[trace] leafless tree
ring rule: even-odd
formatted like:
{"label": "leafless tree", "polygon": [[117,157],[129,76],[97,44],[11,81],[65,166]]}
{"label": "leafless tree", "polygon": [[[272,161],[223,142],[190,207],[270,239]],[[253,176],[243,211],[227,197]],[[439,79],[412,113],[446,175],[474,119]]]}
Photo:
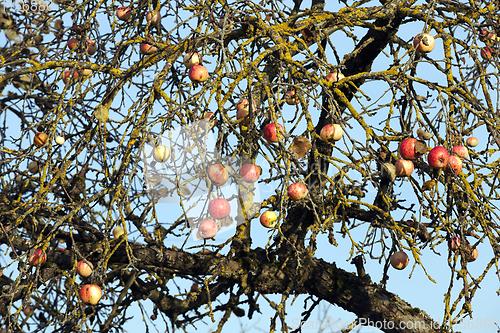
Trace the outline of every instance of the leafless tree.
{"label": "leafless tree", "polygon": [[[3,250],[0,301],[1,327],[12,332],[110,332],[128,328],[132,306],[140,306],[146,328],[155,320],[165,319],[169,331],[188,330],[223,313],[216,330],[220,332],[231,316],[253,318],[260,310],[259,304],[268,303],[274,310],[269,331],[296,332],[285,316],[287,299],[306,294],[311,300],[304,309],[304,321],[321,300],[354,313],[359,320],[390,321],[384,332],[424,332],[451,331],[452,324],[472,313],[471,301],[488,271],[498,274],[499,125],[498,108],[498,1],[410,0],[350,1],[254,0],[223,1],[196,0],[115,2],[90,0],[17,0],[3,3],[1,14],[2,42],[0,79],[1,141],[0,241]],[[394,272],[389,259],[395,252],[405,251],[414,267],[426,269],[420,251],[448,241],[449,290],[460,287],[462,292],[435,300],[443,303],[444,320],[439,323],[386,288],[387,278]],[[454,146],[464,145],[467,137],[484,132],[476,148],[466,147],[467,156],[444,158],[444,168],[432,167],[427,160],[431,149],[440,145],[452,157]],[[351,254],[353,272],[338,269],[334,261],[316,256],[318,239],[325,235],[332,250]],[[262,228],[258,218],[268,210],[278,214],[265,247],[254,246],[249,229]],[[216,197],[226,198],[233,214],[209,224],[208,204]],[[400,169],[400,142],[415,137],[413,173]],[[481,275],[472,275],[467,268],[476,257],[478,244],[492,253]],[[220,163],[230,177],[225,187],[208,179],[207,167]],[[208,77],[190,81],[184,60],[196,62],[196,53],[204,59],[195,69],[208,69]],[[79,291],[95,284],[102,290],[102,299],[94,305],[84,303]],[[247,182],[240,167],[264,161],[258,182]],[[367,261],[379,262],[384,279],[373,282],[363,264]],[[294,201],[287,189],[292,183],[306,184],[308,194]],[[84,278],[77,275],[77,262],[93,263],[92,275]],[[163,200],[172,204],[179,216],[160,215],[158,206]],[[130,6],[131,18],[120,20],[115,13],[121,6]],[[401,322],[425,322],[425,328],[403,330]],[[338,236],[351,238],[351,248],[336,248]],[[325,136],[325,125],[335,125],[336,138]],[[256,199],[261,186],[273,188],[273,193]],[[145,18],[148,11],[162,14],[159,22]],[[181,282],[193,286],[185,292],[172,287]],[[278,130],[275,142],[261,133]],[[364,238],[350,237],[354,230],[364,230]],[[124,229],[124,235],[112,236],[116,226]],[[420,44],[428,46],[435,42],[435,50],[418,49]],[[237,117],[236,104],[247,103]],[[266,296],[281,294],[277,303]],[[221,230],[213,239],[211,229]],[[230,186],[237,190],[228,196]]]}

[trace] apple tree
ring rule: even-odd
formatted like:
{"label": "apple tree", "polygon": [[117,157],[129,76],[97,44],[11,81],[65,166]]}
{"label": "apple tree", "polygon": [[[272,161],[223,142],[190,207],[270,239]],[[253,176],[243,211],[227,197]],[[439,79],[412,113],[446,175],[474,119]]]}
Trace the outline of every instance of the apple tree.
{"label": "apple tree", "polygon": [[[220,332],[233,316],[255,319],[266,305],[273,311],[268,324],[270,331],[294,332],[286,315],[286,306],[295,296],[306,295],[302,319],[306,321],[320,301],[341,307],[363,320],[392,322],[383,332],[448,331],[462,318],[473,315],[473,299],[487,273],[498,271],[498,223],[500,126],[499,122],[498,2],[433,0],[330,1],[314,0],[223,1],[195,0],[122,2],[86,0],[15,0],[2,3],[0,17],[2,47],[0,77],[1,143],[0,240],[2,252],[0,302],[1,328],[13,332],[111,332],[130,328],[131,317],[140,317],[144,328],[151,331],[161,320],[168,331],[193,329],[212,321]],[[390,291],[387,280],[401,269],[423,272],[437,257],[446,258],[443,267],[451,277],[447,294],[432,297],[443,306],[444,319],[433,318]],[[320,248],[351,260],[351,270],[339,269],[336,259],[319,254]],[[425,322],[425,328],[403,329],[401,323]],[[366,263],[377,263],[377,272],[365,270]],[[473,264],[481,265],[479,274],[470,271]],[[340,239],[348,240],[349,246],[337,246]],[[369,274],[383,276],[376,282]],[[429,280],[441,278],[427,274]]]}

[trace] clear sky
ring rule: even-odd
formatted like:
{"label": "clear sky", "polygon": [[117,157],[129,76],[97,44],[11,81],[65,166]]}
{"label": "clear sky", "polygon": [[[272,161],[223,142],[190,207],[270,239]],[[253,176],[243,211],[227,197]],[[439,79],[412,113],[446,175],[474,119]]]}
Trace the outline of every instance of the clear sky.
{"label": "clear sky", "polygon": [[[437,247],[434,252],[427,248],[422,250],[421,259],[429,276],[437,282],[431,282],[420,266],[413,266],[415,260],[410,255],[410,265],[404,270],[400,271],[390,268],[387,290],[396,294],[412,305],[428,313],[434,320],[441,321],[444,311],[444,295],[447,291],[451,276],[447,261],[448,253],[447,245],[443,243]],[[464,324],[455,328],[464,332],[496,332],[497,328],[492,322],[498,323],[500,315],[497,311],[500,307],[500,300],[496,293],[499,288],[498,278],[491,269],[476,293],[472,304],[474,319],[466,319]],[[303,332],[337,332],[356,317],[335,306],[322,302],[303,327]],[[332,247],[324,235],[319,237],[316,256],[331,262],[335,262],[337,266],[350,272],[355,272],[355,266],[349,263],[350,240],[336,233],[337,247]],[[268,332],[270,319],[275,314],[265,300],[259,297],[262,314],[255,314],[254,319],[231,317],[222,332]],[[292,304],[293,296],[287,302],[287,325],[295,329],[301,319],[305,296],[300,296]],[[480,275],[493,255],[489,246],[480,243],[478,260],[468,265],[471,274],[474,278]],[[372,100],[382,104],[392,97],[390,91],[386,94],[386,86],[371,81],[360,88],[371,96]],[[159,202],[155,208],[166,224],[182,213],[177,203]],[[260,226],[256,218],[252,223],[253,247],[265,247],[272,232]],[[365,269],[375,283],[382,279],[384,261],[370,260],[366,255]],[[419,64],[416,75],[434,82],[445,83],[443,75],[436,73],[428,64]],[[332,38],[340,58],[353,50],[353,43],[339,33]],[[397,34],[401,39],[411,42],[413,36],[424,28],[420,22],[404,25]],[[402,199],[415,200],[412,188],[402,180],[396,180],[396,184],[402,186],[396,191]],[[364,142],[365,134],[355,122],[351,121],[352,129],[346,129],[346,136]],[[180,279],[169,282],[169,288],[180,293],[190,289],[191,284]],[[212,323],[208,317],[196,325],[199,332],[216,330],[217,323]],[[272,195],[277,183],[269,186],[259,186],[258,192],[261,199]],[[374,70],[386,70],[391,59],[382,56],[375,62]],[[136,313],[134,323],[126,327],[129,332],[137,330],[143,331],[141,316]],[[437,38],[436,47],[432,54],[433,59],[444,59],[441,40]],[[486,131],[477,131],[473,134],[479,139],[478,151],[484,148],[487,138]],[[367,228],[362,225],[351,234],[356,241],[363,240]],[[164,240],[166,246],[182,246],[184,239],[168,239]],[[262,158],[257,160],[257,164],[261,165],[264,173],[261,178],[267,177],[268,163]],[[216,236],[216,242],[224,241],[234,231],[228,230]],[[341,6],[336,2],[327,1],[326,10],[338,10]],[[460,282],[455,280],[452,292],[452,301],[460,290]],[[377,193],[372,185],[368,185],[367,202]],[[173,22],[167,18],[161,22],[168,31],[173,28]],[[337,144],[340,149],[350,149],[351,145],[346,139]],[[216,58],[207,57],[209,71],[214,70]],[[154,322],[159,332],[164,332],[164,325],[159,319]],[[353,179],[363,182],[361,175],[354,172],[348,175]],[[190,238],[186,246],[198,245],[203,242]],[[359,332],[380,332],[372,327],[364,327]],[[111,28],[103,18],[100,28],[104,31]],[[144,306],[150,315],[152,308],[152,304],[146,300]],[[416,86],[418,92],[422,95],[426,95],[427,88]],[[279,304],[282,295],[272,296],[268,298]],[[285,106],[290,112],[290,116],[287,120],[291,120],[295,106]],[[354,33],[361,37],[363,33],[361,29],[355,29]],[[328,54],[335,66],[333,54],[329,48]],[[397,143],[389,147],[393,151],[397,151]],[[305,129],[304,125],[296,130],[298,134]],[[313,120],[317,120],[319,112],[313,113]],[[229,186],[224,193],[228,195],[232,194]],[[167,17],[167,11],[162,9],[162,16]],[[5,36],[1,34],[0,41],[3,45]],[[431,91],[433,95],[431,99],[435,102],[436,94]],[[130,238],[136,237],[137,233],[131,233]],[[371,124],[378,123],[376,116]],[[236,116],[234,108],[230,116]],[[157,103],[154,108],[162,108]],[[220,319],[221,315],[217,315],[215,319]],[[278,319],[278,331],[281,324]],[[135,93],[129,90],[130,96]],[[381,114],[380,120],[384,120]]]}

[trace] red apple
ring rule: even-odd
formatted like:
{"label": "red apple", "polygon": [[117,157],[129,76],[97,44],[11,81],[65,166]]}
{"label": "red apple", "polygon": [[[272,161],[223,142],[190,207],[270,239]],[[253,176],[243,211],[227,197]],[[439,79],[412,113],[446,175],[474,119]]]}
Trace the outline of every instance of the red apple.
{"label": "red apple", "polygon": [[63,81],[65,84],[69,81],[71,81],[78,78],[79,74],[78,71],[75,70],[71,76],[72,70],[66,70],[63,75]]}
{"label": "red apple", "polygon": [[320,138],[324,141],[329,141],[327,142],[333,141],[337,141],[341,139],[343,135],[343,131],[341,126],[338,124],[327,124],[321,129],[320,134]]}
{"label": "red apple", "polygon": [[260,216],[260,221],[261,225],[267,228],[274,228],[274,227],[276,224],[277,219],[277,215],[276,212],[270,210],[265,212]]}
{"label": "red apple", "polygon": [[[247,98],[243,98],[240,102],[236,104],[237,116],[238,120],[242,119],[246,117],[250,114],[250,103],[248,99]],[[256,112],[257,108],[256,101],[252,99],[252,112]],[[246,125],[245,126],[249,124],[250,120],[251,119],[247,118],[239,123],[242,125]]]}
{"label": "red apple", "polygon": [[397,251],[399,252],[396,252],[391,256],[390,261],[391,265],[396,269],[401,270],[405,268],[408,264],[409,263],[409,259],[405,252],[401,251]]}
{"label": "red apple", "polygon": [[[140,46],[140,52],[143,54],[150,55],[158,51],[157,47],[154,46],[149,44],[147,42],[145,43],[141,43]],[[148,42],[152,42],[152,38],[148,38]]]}
{"label": "red apple", "polygon": [[[236,104],[236,109],[237,111],[244,110],[249,111],[250,107],[250,103],[248,99],[247,98],[243,98],[240,102]],[[254,111],[255,112],[257,108],[257,105],[255,100],[252,100],[252,111]]]}
{"label": "red apple", "polygon": [[153,157],[156,162],[162,163],[167,161],[170,155],[170,151],[169,148],[164,145],[159,145],[153,149]]}
{"label": "red apple", "polygon": [[230,215],[231,209],[229,202],[226,199],[222,198],[217,198],[210,201],[208,208],[208,214],[215,219],[222,219]]}
{"label": "red apple", "polygon": [[115,238],[119,238],[120,236],[124,234],[124,229],[122,227],[118,226],[113,229],[113,234]]}
{"label": "red apple", "polygon": [[285,100],[288,105],[296,105],[300,103],[300,99],[299,97],[294,90],[290,90],[292,91],[288,91],[285,95]]}
{"label": "red apple", "polygon": [[287,188],[287,193],[290,199],[295,201],[300,200],[306,197],[308,193],[308,189],[307,188],[304,184],[296,182],[297,183],[293,183]]}
{"label": "red apple", "polygon": [[28,261],[30,265],[35,266],[44,264],[46,262],[47,256],[45,252],[44,253],[42,249],[36,249],[33,251],[32,252]]}
{"label": "red apple", "polygon": [[80,297],[83,302],[87,304],[95,305],[98,303],[102,296],[102,292],[100,287],[96,285],[92,284],[85,284],[81,289],[80,293]]}
{"label": "red apple", "polygon": [[494,53],[494,51],[489,47],[483,47],[480,52],[481,57],[485,60],[487,60],[491,59],[491,58]]}
{"label": "red apple", "polygon": [[449,158],[449,154],[447,149],[441,146],[437,146],[432,149],[429,153],[427,157],[428,162],[431,167],[436,168],[444,168],[448,163]]}
{"label": "red apple", "polygon": [[119,7],[116,12],[116,15],[119,20],[126,21],[131,18],[132,12],[131,8],[127,7]]}
{"label": "red apple", "polygon": [[409,176],[413,173],[414,166],[413,162],[410,160],[400,159],[395,163],[396,175],[399,177],[404,177]]}
{"label": "red apple", "polygon": [[77,42],[75,38],[70,38],[67,43],[68,48],[72,50],[78,48],[78,46]]}
{"label": "red apple", "polygon": [[217,234],[218,230],[218,226],[215,220],[205,220],[200,223],[198,230],[198,235],[203,239],[211,238],[215,236]]}
{"label": "red apple", "polygon": [[261,170],[257,165],[251,164],[246,164],[241,167],[240,174],[242,178],[243,181],[248,182],[256,182],[260,176]]}
{"label": "red apple", "polygon": [[90,55],[92,55],[96,53],[98,48],[97,42],[96,44],[93,40],[89,39],[87,39],[88,44],[87,47],[87,53]]}
{"label": "red apple", "polygon": [[454,173],[456,175],[457,175],[461,172],[463,164],[461,159],[458,156],[454,155],[450,155],[449,157],[447,166],[444,168],[447,170]]}
{"label": "red apple", "polygon": [[470,147],[476,147],[478,144],[478,139],[474,137],[470,137],[466,140],[466,144]]}
{"label": "red apple", "polygon": [[460,248],[460,244],[461,242],[459,237],[457,236],[452,236],[448,241],[448,246],[451,251],[455,251]]}
{"label": "red apple", "polygon": [[478,249],[476,248],[473,249],[475,250],[471,250],[471,245],[468,245],[467,248],[468,252],[470,252],[465,255],[465,259],[469,262],[472,262],[476,260],[478,256]]}
{"label": "red apple", "polygon": [[223,165],[219,164],[213,164],[208,168],[207,172],[208,176],[212,183],[216,186],[221,186],[225,184],[227,182],[228,178],[228,172],[227,174],[226,169]]}
{"label": "red apple", "polygon": [[400,154],[402,158],[408,160],[412,160],[417,159],[422,156],[422,154],[417,152],[416,153],[415,144],[417,143],[417,139],[413,138],[407,138],[400,143],[399,150]]}
{"label": "red apple", "polygon": [[160,12],[157,12],[153,15],[154,14],[150,11],[148,11],[146,15],[146,20],[152,24],[155,25],[161,21],[161,16]]}
{"label": "red apple", "polygon": [[93,267],[92,263],[88,261],[88,265],[85,261],[79,261],[77,264],[77,271],[79,275],[83,277],[87,277],[91,275],[92,273]]}
{"label": "red apple", "polygon": [[463,159],[467,158],[468,156],[468,151],[467,147],[466,147],[462,145],[455,145],[453,148],[453,153],[457,155],[459,157]]}
{"label": "red apple", "polygon": [[183,58],[183,62],[187,69],[190,69],[192,66],[201,64],[202,62],[202,58],[198,53],[194,52],[188,52]]}
{"label": "red apple", "polygon": [[423,34],[419,34],[414,38],[413,43],[414,47],[416,47],[416,51],[420,53],[427,53],[432,51],[435,45],[435,41],[433,36],[427,33],[421,33]]}
{"label": "red apple", "polygon": [[270,123],[265,126],[263,130],[263,137],[269,142],[274,143],[279,141],[279,138],[281,138],[284,131],[284,129],[282,125],[277,123]]}
{"label": "red apple", "polygon": [[334,71],[326,76],[326,80],[331,82],[335,82],[339,81],[345,77],[341,72],[338,72]]}
{"label": "red apple", "polygon": [[492,42],[494,43],[500,41],[500,38],[496,36],[498,35],[496,33],[490,32],[483,29],[484,30],[481,30],[479,37],[480,40],[484,42]]}
{"label": "red apple", "polygon": [[203,82],[207,80],[209,76],[208,71],[204,66],[200,65],[193,65],[189,70],[188,75],[191,81],[195,83],[199,83]]}

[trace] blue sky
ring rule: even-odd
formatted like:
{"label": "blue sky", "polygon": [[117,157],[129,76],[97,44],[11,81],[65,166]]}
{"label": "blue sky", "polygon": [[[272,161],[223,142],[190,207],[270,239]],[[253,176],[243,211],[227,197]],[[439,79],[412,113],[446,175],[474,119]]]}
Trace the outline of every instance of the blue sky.
{"label": "blue sky", "polygon": [[[438,322],[443,317],[444,307],[443,300],[451,279],[447,261],[448,255],[447,245],[443,243],[436,247],[434,252],[427,248],[422,251],[421,259],[429,276],[437,282],[431,282],[420,266],[413,267],[414,260],[410,255],[410,265],[403,271],[389,270],[388,290],[397,294],[412,305],[425,311]],[[498,314],[495,310],[499,308],[500,302],[496,292],[499,288],[498,278],[491,269],[476,293],[472,305],[475,318],[466,322],[466,327],[458,326],[458,330],[466,332],[478,331],[483,332],[496,332],[496,327],[489,324],[494,321],[498,323]],[[333,330],[324,327],[335,322],[343,325],[353,320],[354,316],[334,306],[322,302],[321,306],[315,311],[302,330],[306,332],[319,332],[323,327],[323,332],[338,331],[339,326],[335,324]],[[355,268],[349,261],[350,240],[336,233],[337,247],[332,247],[324,236],[319,236],[316,256],[336,263],[338,267],[354,273]],[[262,315],[257,314],[250,322],[247,318],[231,317],[222,332],[240,331],[253,332],[268,332],[270,319],[275,313],[261,296],[260,301]],[[359,95],[363,104],[383,104],[388,102],[393,95],[387,86],[376,82],[368,82],[360,88],[371,97],[371,102]],[[479,277],[493,254],[488,244],[479,244],[479,258],[468,266],[471,276]],[[353,148],[348,138],[365,142],[363,130],[352,120],[348,122],[353,128],[345,128],[344,140],[337,143],[337,147],[345,151]],[[305,296],[299,296],[291,306],[293,298],[287,301],[287,325],[293,327],[297,325],[301,317]],[[342,33],[335,33],[331,38],[341,59],[353,50],[354,43]],[[252,222],[253,247],[265,247],[272,232],[261,227],[257,219]],[[438,74],[430,64],[423,62],[418,65],[416,75],[418,77],[445,84],[445,76]],[[380,282],[385,261],[367,259],[365,267],[373,282]],[[415,34],[421,32],[424,27],[421,22],[412,22],[401,28],[397,35],[403,40],[410,42]],[[179,205],[174,203],[158,203],[156,207],[158,215],[167,221],[167,217],[180,215]],[[397,180],[399,196],[410,201],[415,200],[413,190],[406,180]],[[169,287],[172,291],[177,290],[179,294],[190,288],[191,284],[180,278],[170,282]],[[431,58],[439,62],[443,59],[442,40],[437,38],[435,50],[430,54]],[[484,150],[487,137],[485,129],[473,132],[480,142],[475,151]],[[212,324],[208,317],[197,325],[199,331],[211,331],[217,327],[217,322]],[[374,65],[374,70],[385,70],[392,60],[381,55]],[[363,240],[367,227],[363,225],[351,233],[356,241]],[[266,198],[274,192],[273,186],[259,186],[259,194],[261,198]],[[134,323],[125,328],[130,331],[144,329],[139,316],[135,315]],[[284,119],[291,122],[295,106],[285,105],[283,111]],[[185,239],[166,239],[165,246],[181,246]],[[380,112],[380,116],[371,117],[370,124],[376,124],[384,119],[385,112]],[[216,58],[206,57],[209,73],[214,69]],[[108,20],[104,18],[100,22],[100,30],[105,33],[109,29]],[[261,158],[256,161],[264,170],[264,178],[269,167],[267,162]],[[231,230],[218,234],[216,242],[220,242],[231,235]],[[375,195],[376,191],[372,185],[368,185],[367,202]],[[161,22],[168,31],[173,28],[172,21],[164,18]],[[460,281],[455,281],[452,293],[455,298],[460,289]],[[340,4],[328,2],[326,10],[338,10]],[[353,180],[363,181],[360,174],[353,172],[348,174]],[[431,91],[432,95],[430,99],[434,106],[439,106],[436,93]],[[425,96],[428,88],[416,85],[417,92]],[[198,245],[202,242],[190,238],[186,246]],[[337,65],[330,48],[328,54],[331,65]],[[376,328],[365,327],[359,332],[379,332]],[[143,307],[148,311],[152,311],[152,304],[146,300]],[[160,320],[155,320],[159,332],[165,331]],[[275,303],[280,301],[281,295],[269,296]],[[363,36],[363,30],[354,28],[353,32],[359,36]],[[309,110],[315,122],[320,113]],[[158,114],[162,112],[160,103],[153,105]],[[296,129],[295,133],[300,133],[306,128],[303,124]],[[397,142],[390,146],[391,151],[397,151]],[[488,72],[497,72],[493,66],[488,66]],[[339,158],[343,157],[339,150],[333,153]],[[167,11],[162,9],[162,17],[167,17]],[[397,128],[397,118],[390,121]],[[285,122],[285,129],[289,129],[292,125]],[[129,237],[134,238],[138,233],[132,233]],[[153,75],[158,71],[150,71],[149,75]],[[134,95],[134,91],[128,91],[129,95]],[[235,116],[234,110],[228,115]],[[435,113],[438,109],[428,109]],[[111,119],[117,115],[110,113]],[[196,92],[196,88],[192,87],[192,92]],[[243,92],[247,87],[240,87]],[[235,137],[228,140],[235,142]],[[320,327],[319,322],[326,326]],[[485,328],[487,322],[490,328]]]}

